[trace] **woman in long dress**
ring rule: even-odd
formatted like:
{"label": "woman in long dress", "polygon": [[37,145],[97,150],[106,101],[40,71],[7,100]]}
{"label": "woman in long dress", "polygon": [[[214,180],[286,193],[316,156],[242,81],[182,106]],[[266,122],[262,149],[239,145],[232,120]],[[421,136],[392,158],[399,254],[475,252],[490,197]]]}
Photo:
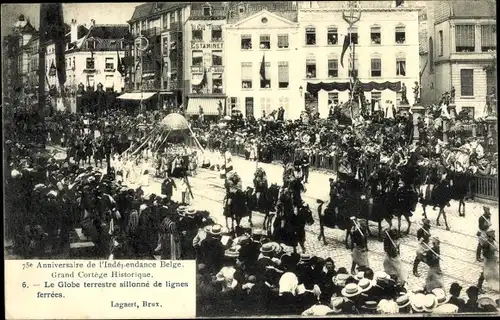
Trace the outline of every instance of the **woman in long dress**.
{"label": "woman in long dress", "polygon": [[427,251],[425,259],[427,264],[429,265],[429,268],[425,284],[425,290],[430,293],[433,289],[440,288],[444,288],[443,275],[440,265],[440,242],[438,238],[432,238],[431,241],[431,248]]}
{"label": "woman in long dress", "polygon": [[486,233],[487,237],[483,243],[482,250],[484,258],[483,267],[483,271],[480,276],[478,283],[478,288],[482,289],[483,282],[486,281],[493,290],[499,291],[499,266],[497,254],[497,249],[494,244],[495,242],[495,230],[488,230]]}
{"label": "woman in long dress", "polygon": [[388,236],[384,240],[384,250],[386,254],[383,264],[385,272],[389,275],[397,275],[398,282],[403,286],[407,279],[407,273],[402,262],[400,258],[400,242],[397,236],[396,230],[392,229],[388,232]]}
{"label": "woman in long dress", "polygon": [[177,260],[181,259],[181,250],[180,235],[178,231],[177,225],[174,220],[170,217],[166,217],[161,224],[160,229],[161,233],[160,237],[161,249],[161,258],[164,259]]}

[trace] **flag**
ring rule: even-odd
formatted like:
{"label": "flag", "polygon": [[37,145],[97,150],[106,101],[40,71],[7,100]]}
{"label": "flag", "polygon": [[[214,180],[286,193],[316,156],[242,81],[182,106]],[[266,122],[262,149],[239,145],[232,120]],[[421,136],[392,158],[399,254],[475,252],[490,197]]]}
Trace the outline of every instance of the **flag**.
{"label": "flag", "polygon": [[120,57],[118,49],[117,50],[117,69],[121,76],[123,77],[125,73],[125,67]]}
{"label": "flag", "polygon": [[268,80],[266,79],[265,66],[265,55],[263,55],[263,57],[260,68],[260,75],[262,80],[264,81]]}
{"label": "flag", "polygon": [[65,49],[65,36],[63,16],[62,3],[41,3],[40,30],[44,40],[52,40],[55,45],[56,66],[59,83],[61,89],[64,88],[64,84],[66,81],[66,72]]}
{"label": "flag", "polygon": [[199,87],[204,87],[207,83],[207,77],[206,70],[205,68],[202,80],[199,85],[201,86]]}
{"label": "flag", "polygon": [[345,53],[349,47],[351,43],[351,39],[350,34],[349,34],[345,36],[342,50],[340,59],[341,61],[341,66],[344,67],[343,60]]}

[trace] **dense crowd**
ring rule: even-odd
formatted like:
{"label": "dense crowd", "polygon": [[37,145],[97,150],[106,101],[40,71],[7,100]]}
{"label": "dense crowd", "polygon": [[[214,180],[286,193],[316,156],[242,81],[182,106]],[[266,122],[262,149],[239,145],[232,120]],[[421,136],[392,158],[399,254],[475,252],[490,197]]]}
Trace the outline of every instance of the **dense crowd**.
{"label": "dense crowd", "polygon": [[[38,258],[60,254],[67,258],[74,237],[90,239],[95,245],[95,256],[101,258],[131,258],[196,259],[198,264],[197,281],[198,316],[277,315],[383,314],[482,312],[496,311],[499,303],[489,298],[479,298],[480,288],[471,285],[466,291],[467,301],[461,298],[461,286],[455,282],[447,290],[438,279],[427,279],[424,288],[407,288],[404,277],[362,267],[349,274],[345,268],[336,266],[334,260],[292,253],[257,230],[238,228],[233,235],[213,219],[208,212],[193,210],[189,205],[189,184],[185,177],[188,172],[194,173],[198,164],[195,157],[182,161],[191,151],[174,143],[182,138],[177,137],[154,154],[154,143],[143,146],[143,141],[165,115],[161,111],[134,116],[118,112],[102,116],[56,113],[46,121],[48,142],[68,148],[66,157],[34,151],[34,146],[19,139],[23,134],[11,134],[5,142],[9,176],[6,192],[6,206],[10,212],[6,217],[7,234],[13,237],[17,254],[27,258]],[[315,118],[295,121],[276,121],[270,118],[248,121],[232,119],[226,127],[212,125],[194,131],[203,146],[223,151],[237,146],[245,148],[248,157],[271,162],[273,153],[283,154],[285,163],[293,161],[295,152],[299,150],[310,156],[321,155],[338,156],[340,173],[361,175],[360,168],[374,162],[388,163],[394,167],[409,161],[413,124],[408,117],[385,118],[379,113],[348,126],[334,109],[327,120]],[[475,139],[468,139],[466,144],[446,145],[440,141],[442,127],[433,122],[422,121],[419,126],[420,137],[418,162],[422,167],[445,161],[455,171],[477,168],[478,172],[488,175],[496,174],[493,155],[489,155]],[[140,186],[142,177],[149,177],[152,170],[163,179],[161,194],[146,195]],[[427,264],[438,271],[429,274],[433,277],[441,277],[439,263],[435,264],[430,259]],[[174,189],[182,193],[182,202],[172,200]],[[130,151],[137,151],[141,155],[129,160]],[[138,164],[149,164],[134,172]],[[79,225],[83,234],[74,234]],[[174,159],[162,162],[167,156]],[[176,175],[176,169],[185,172]]]}

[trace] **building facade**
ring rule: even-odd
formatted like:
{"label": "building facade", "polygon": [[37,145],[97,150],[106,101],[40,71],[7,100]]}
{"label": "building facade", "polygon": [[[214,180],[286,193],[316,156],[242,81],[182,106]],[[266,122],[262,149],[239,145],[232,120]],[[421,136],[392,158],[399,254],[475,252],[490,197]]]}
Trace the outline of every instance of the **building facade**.
{"label": "building facade", "polygon": [[[245,117],[253,116],[259,119],[265,111],[267,115],[282,106],[285,110],[285,118],[294,119],[299,117],[303,108],[303,95],[300,89],[301,79],[291,72],[300,69],[301,61],[299,53],[300,48],[299,27],[297,20],[296,10],[286,10],[280,11],[281,15],[267,10],[262,10],[234,23],[227,24],[225,28],[226,39],[225,54],[228,79],[226,87],[230,110],[239,109]],[[291,13],[285,17],[282,13]]]}
{"label": "building facade", "polygon": [[422,79],[424,88],[429,88],[424,94],[427,100],[438,101],[443,93],[455,89],[455,96],[456,112],[466,110],[473,117],[483,117],[487,115],[487,103],[489,99],[496,99],[496,2],[487,0],[478,0],[474,1],[433,1],[428,4],[428,49],[427,62],[429,66],[429,73]]}
{"label": "building facade", "polygon": [[184,101],[187,101],[186,115],[198,115],[201,106],[205,115],[212,116],[218,115],[220,109],[226,107],[226,102],[225,87],[227,79],[227,74],[225,70],[226,61],[224,43],[225,35],[223,29],[226,23],[227,11],[227,6],[220,2],[212,2],[208,3],[197,2],[193,2],[190,7],[190,15],[186,24],[184,34],[185,40],[184,65],[187,67],[184,69],[185,97]]}
{"label": "building facade", "polygon": [[[365,99],[373,104],[377,100],[381,106],[399,105],[402,95],[401,88],[406,87],[406,95],[410,104],[414,104],[414,97],[411,89],[419,79],[419,63],[418,14],[421,7],[414,5],[407,5],[390,1],[373,2],[367,1],[359,1],[360,19],[351,29],[351,39],[355,45],[354,54],[349,48],[341,60],[344,39],[348,36],[349,25],[343,18],[343,14],[346,10],[343,2],[302,2],[299,12],[301,66],[297,69],[302,88],[315,87],[315,91],[306,93],[306,107],[318,111],[321,117],[327,117],[330,103],[349,101],[349,82],[353,71],[360,83],[367,84],[371,82],[377,84],[368,86],[364,93]],[[384,85],[388,82],[396,85]],[[351,68],[354,59],[354,70]]]}
{"label": "building facade", "polygon": [[184,68],[183,61],[184,46],[183,41],[184,36],[183,27],[189,15],[189,2],[175,2],[163,3],[153,2],[141,5],[136,8],[131,19],[128,21],[133,39],[137,39],[143,37],[147,39],[147,49],[143,51],[138,50],[135,45],[129,50],[129,54],[132,58],[133,64],[129,67],[128,72],[130,79],[127,85],[127,91],[135,94],[129,95],[131,100],[146,96],[151,99],[148,104],[155,108],[173,108],[182,105],[184,93],[183,73]]}

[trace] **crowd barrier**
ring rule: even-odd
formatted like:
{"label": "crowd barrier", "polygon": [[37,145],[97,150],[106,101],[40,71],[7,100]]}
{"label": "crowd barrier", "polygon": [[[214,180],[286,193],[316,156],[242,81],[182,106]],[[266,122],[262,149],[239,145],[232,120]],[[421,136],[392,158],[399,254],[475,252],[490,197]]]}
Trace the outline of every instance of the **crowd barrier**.
{"label": "crowd barrier", "polygon": [[[470,190],[472,195],[476,198],[494,201],[498,201],[498,181],[496,176],[482,176],[476,175],[471,183]],[[310,157],[310,167],[314,169],[318,169],[330,171],[337,174],[338,166],[337,157],[334,155],[312,154]],[[229,145],[230,152],[234,155],[246,158],[249,154],[245,151],[245,147],[232,141]],[[269,162],[274,162],[274,161],[282,163],[286,155],[283,149],[275,149],[270,152]],[[295,151],[289,160],[292,162],[299,159],[302,159],[305,151],[300,149]],[[205,148],[213,151],[214,147],[210,140],[205,143],[203,143]],[[187,146],[194,147],[197,145],[191,137],[186,140]],[[373,164],[367,168],[367,172],[371,172]]]}

